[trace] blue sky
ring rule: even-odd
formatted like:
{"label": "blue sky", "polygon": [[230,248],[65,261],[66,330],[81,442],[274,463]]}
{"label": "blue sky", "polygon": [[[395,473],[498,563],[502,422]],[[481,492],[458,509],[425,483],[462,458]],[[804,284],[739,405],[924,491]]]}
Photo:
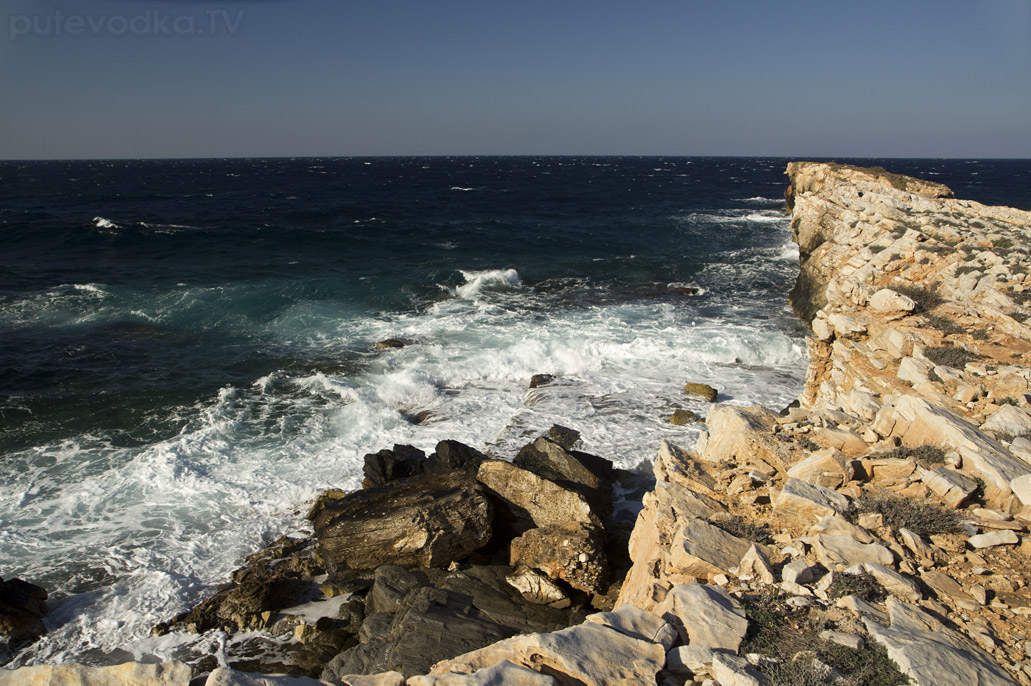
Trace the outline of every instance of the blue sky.
{"label": "blue sky", "polygon": [[824,0],[625,1],[589,0],[211,0],[0,0],[4,32],[0,40],[0,159],[48,158],[476,154],[605,154],[920,157],[1031,157],[1031,0],[869,0],[849,3]]}

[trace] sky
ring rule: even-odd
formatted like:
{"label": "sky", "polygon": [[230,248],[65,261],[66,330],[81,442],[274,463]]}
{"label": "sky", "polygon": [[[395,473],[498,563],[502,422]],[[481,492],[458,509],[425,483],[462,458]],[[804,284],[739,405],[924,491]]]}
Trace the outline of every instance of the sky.
{"label": "sky", "polygon": [[1031,0],[623,0],[168,0],[0,0],[0,159],[399,155],[698,155],[819,157],[1031,157]]}

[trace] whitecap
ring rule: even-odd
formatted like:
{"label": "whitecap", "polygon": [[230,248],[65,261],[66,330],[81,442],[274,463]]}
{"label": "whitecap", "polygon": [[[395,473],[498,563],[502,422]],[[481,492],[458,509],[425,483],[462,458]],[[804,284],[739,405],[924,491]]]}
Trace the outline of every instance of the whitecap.
{"label": "whitecap", "polygon": [[114,229],[120,228],[120,226],[103,217],[95,216],[92,221],[97,228]]}
{"label": "whitecap", "polygon": [[472,299],[479,295],[484,289],[497,288],[514,288],[521,285],[521,280],[517,270],[511,269],[505,269],[478,271],[469,271],[461,270],[461,273],[466,280],[466,284],[456,287],[456,293],[460,298]]}
{"label": "whitecap", "polygon": [[467,187],[451,186],[450,190],[462,191],[466,192],[475,190],[475,188]]}

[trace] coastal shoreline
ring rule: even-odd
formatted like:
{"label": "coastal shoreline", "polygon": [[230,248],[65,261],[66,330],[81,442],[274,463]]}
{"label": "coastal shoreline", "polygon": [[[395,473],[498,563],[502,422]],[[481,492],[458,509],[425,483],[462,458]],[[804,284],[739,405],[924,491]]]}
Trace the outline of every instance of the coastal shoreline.
{"label": "coastal shoreline", "polygon": [[[1031,465],[1031,375],[1024,363],[1031,350],[1031,330],[1023,324],[1031,294],[1025,233],[1031,226],[1031,213],[953,199],[946,187],[880,171],[822,163],[791,163],[788,201],[802,265],[791,303],[812,329],[809,370],[799,406],[780,416],[765,408],[712,404],[706,430],[693,450],[663,441],[653,466],[656,479],[629,541],[632,566],[613,609],[559,632],[517,636],[437,664],[428,673],[407,678],[409,686],[485,683],[508,674],[506,683],[563,684],[675,683],[712,678],[721,683],[761,683],[782,668],[785,656],[771,649],[764,658],[739,658],[737,651],[756,647],[760,597],[774,593],[783,619],[819,629],[820,640],[860,651],[877,645],[915,684],[1030,683],[1024,647],[1031,634],[1031,598],[1022,573],[1031,545]],[[360,677],[340,676],[337,684],[405,684],[397,673]],[[902,501],[939,505],[896,525]],[[853,577],[874,580],[878,593],[840,593]],[[835,669],[828,651],[803,664],[812,669]],[[0,684],[19,683],[13,673],[0,676]],[[181,670],[167,669],[168,679],[181,679]],[[236,677],[218,671],[215,684]]]}

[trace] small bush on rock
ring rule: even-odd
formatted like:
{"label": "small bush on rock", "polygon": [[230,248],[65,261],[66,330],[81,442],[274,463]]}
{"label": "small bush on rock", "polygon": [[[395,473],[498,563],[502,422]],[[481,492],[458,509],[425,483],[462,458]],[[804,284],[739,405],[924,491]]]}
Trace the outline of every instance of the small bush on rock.
{"label": "small bush on rock", "polygon": [[734,536],[757,543],[767,545],[773,542],[772,535],[768,525],[754,522],[738,516],[726,514],[713,517],[709,522],[713,525]]}
{"label": "small bush on rock", "polygon": [[945,451],[939,447],[928,445],[924,445],[913,448],[903,446],[893,449],[888,455],[888,457],[900,459],[913,459],[924,468],[930,468],[931,466],[944,463]]}
{"label": "small bush on rock", "polygon": [[944,301],[942,297],[932,289],[916,286],[897,285],[892,287],[893,290],[912,299],[917,306],[918,311],[928,312],[941,305]]}
{"label": "small bush on rock", "polygon": [[959,530],[960,518],[956,512],[931,503],[914,500],[900,496],[888,495],[879,497],[865,496],[855,500],[855,510],[857,514],[870,512],[882,515],[884,524],[897,534],[900,529],[905,528],[921,536],[944,533],[954,533]]}
{"label": "small bush on rock", "polygon": [[951,367],[959,369],[963,369],[967,363],[974,362],[982,358],[981,356],[968,350],[954,346],[937,346],[924,349],[924,356],[935,365],[939,365]]}
{"label": "small bush on rock", "polygon": [[843,573],[834,575],[833,581],[828,589],[828,595],[833,599],[854,595],[868,602],[880,602],[886,599],[888,591],[870,574],[865,572],[860,574]]}

